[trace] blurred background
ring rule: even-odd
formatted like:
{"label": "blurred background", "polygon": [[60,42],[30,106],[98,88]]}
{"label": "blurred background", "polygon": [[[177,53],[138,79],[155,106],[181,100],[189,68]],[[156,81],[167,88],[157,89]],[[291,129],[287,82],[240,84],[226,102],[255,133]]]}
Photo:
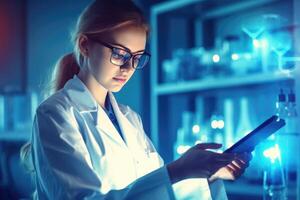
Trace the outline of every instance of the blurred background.
{"label": "blurred background", "polygon": [[[251,165],[239,180],[225,182],[229,199],[291,199],[300,200],[300,122],[299,118],[300,68],[300,0],[134,0],[144,12],[151,25],[151,33],[148,43],[148,48],[152,55],[150,64],[141,71],[137,71],[122,91],[116,95],[120,103],[127,104],[141,115],[145,130],[161,155],[167,163],[177,158],[194,144],[202,142],[218,142],[223,144],[222,151],[229,147],[272,115],[277,115],[286,120],[287,125],[255,149]],[[72,51],[70,35],[80,12],[91,0],[53,0],[49,1],[31,0],[0,0],[0,199],[24,199],[29,198],[34,189],[34,184],[29,173],[25,171],[20,162],[20,148],[31,138],[31,128],[36,107],[43,101],[56,61],[63,55]]]}

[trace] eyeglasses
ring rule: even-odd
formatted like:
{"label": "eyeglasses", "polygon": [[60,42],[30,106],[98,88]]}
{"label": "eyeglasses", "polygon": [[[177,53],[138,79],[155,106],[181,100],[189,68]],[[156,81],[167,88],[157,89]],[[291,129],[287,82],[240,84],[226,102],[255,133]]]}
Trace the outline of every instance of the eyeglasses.
{"label": "eyeglasses", "polygon": [[151,55],[149,53],[141,51],[133,54],[128,48],[121,46],[124,48],[119,48],[111,45],[98,39],[88,37],[89,39],[102,45],[110,49],[111,49],[111,53],[110,62],[115,65],[118,66],[122,66],[129,62],[132,57],[132,67],[135,69],[142,69],[147,64],[150,59]]}

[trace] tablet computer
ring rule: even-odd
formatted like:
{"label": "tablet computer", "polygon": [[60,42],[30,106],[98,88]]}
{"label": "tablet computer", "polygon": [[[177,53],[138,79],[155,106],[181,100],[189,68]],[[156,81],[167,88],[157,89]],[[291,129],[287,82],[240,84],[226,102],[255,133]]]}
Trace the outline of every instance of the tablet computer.
{"label": "tablet computer", "polygon": [[252,152],[255,148],[255,146],[259,144],[262,141],[267,138],[285,125],[285,121],[277,116],[275,115],[265,121],[260,125],[241,139],[233,145],[223,152],[228,153],[235,153]]}

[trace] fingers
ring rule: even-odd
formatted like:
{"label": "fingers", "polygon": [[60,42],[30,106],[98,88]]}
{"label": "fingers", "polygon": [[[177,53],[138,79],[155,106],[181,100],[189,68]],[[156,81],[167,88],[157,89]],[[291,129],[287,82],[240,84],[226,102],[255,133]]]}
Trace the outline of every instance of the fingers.
{"label": "fingers", "polygon": [[232,161],[231,165],[235,167],[236,167],[236,169],[242,170],[248,167],[250,165],[247,163],[242,162],[244,161],[239,160],[235,160],[233,161]]}
{"label": "fingers", "polygon": [[224,167],[230,164],[234,159],[234,154],[220,154],[216,153],[214,159],[214,161],[213,162],[217,165],[215,166],[219,168]]}
{"label": "fingers", "polygon": [[226,166],[227,170],[235,177],[233,178],[237,178],[239,177],[244,173],[246,168],[249,166],[248,162],[244,162],[243,160],[236,159],[231,162],[231,163]]}
{"label": "fingers", "polygon": [[237,155],[237,159],[241,161],[246,164],[247,163],[248,164],[252,158],[252,154],[250,153],[242,153],[244,154],[239,154]]}
{"label": "fingers", "polygon": [[241,171],[241,169],[237,169],[234,165],[230,164],[226,166],[226,168],[232,175],[235,179],[240,177],[244,172],[243,168]]}
{"label": "fingers", "polygon": [[222,157],[234,160],[235,158],[236,160],[237,156],[235,153],[219,153],[220,157]]}
{"label": "fingers", "polygon": [[236,160],[233,162],[237,163],[237,166],[238,164],[241,168],[245,168],[249,167],[249,162],[245,162],[242,160]]}
{"label": "fingers", "polygon": [[234,171],[238,171],[242,169],[242,167],[237,164],[233,164],[235,163],[233,162],[227,165]]}
{"label": "fingers", "polygon": [[243,163],[238,160],[235,160],[230,163],[230,164],[235,170],[239,170],[243,168],[242,166],[245,165]]}
{"label": "fingers", "polygon": [[201,144],[197,144],[196,147],[196,148],[204,150],[209,149],[218,149],[222,147],[222,144],[214,143],[199,143]]}

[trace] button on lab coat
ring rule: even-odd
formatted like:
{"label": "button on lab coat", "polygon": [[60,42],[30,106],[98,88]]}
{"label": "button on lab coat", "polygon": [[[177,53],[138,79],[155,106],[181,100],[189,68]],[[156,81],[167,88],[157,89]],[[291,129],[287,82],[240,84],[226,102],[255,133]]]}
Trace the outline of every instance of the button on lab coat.
{"label": "button on lab coat", "polygon": [[172,185],[162,159],[156,151],[150,140],[144,132],[141,120],[139,115],[126,106],[117,103],[112,93],[108,93],[113,109],[120,126],[124,139],[124,141],[103,109],[97,103],[89,91],[76,75],[67,82],[63,88],[40,104],[37,110],[34,122],[32,136],[32,155],[33,163],[36,173],[37,199],[85,199],[89,200],[94,199],[102,200],[121,199],[161,200],[186,199],[227,199],[225,191],[221,181],[217,181],[209,185],[206,179],[191,179],[182,181]]}

